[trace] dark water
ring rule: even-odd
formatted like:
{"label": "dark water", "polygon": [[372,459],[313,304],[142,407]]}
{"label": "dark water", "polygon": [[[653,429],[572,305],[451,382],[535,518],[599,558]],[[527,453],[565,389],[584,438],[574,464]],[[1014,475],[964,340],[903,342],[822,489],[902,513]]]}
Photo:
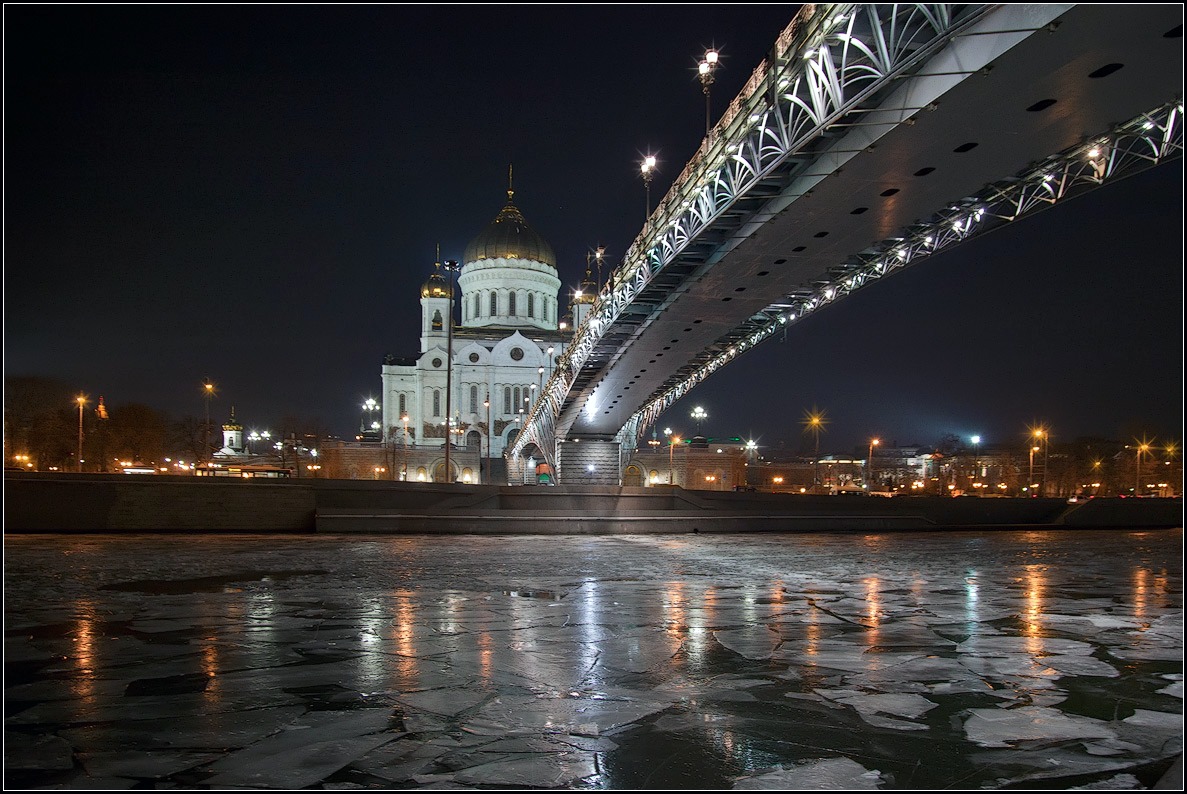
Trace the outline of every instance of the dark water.
{"label": "dark water", "polygon": [[10,786],[340,787],[777,788],[1063,788],[1094,783],[1129,789],[1152,784],[1182,747],[1182,531],[1095,531],[567,537],[16,536],[5,538],[6,783]]}

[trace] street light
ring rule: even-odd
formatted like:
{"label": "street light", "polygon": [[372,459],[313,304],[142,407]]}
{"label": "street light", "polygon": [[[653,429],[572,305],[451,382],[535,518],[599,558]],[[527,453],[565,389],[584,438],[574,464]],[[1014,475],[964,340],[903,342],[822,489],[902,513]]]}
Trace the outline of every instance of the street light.
{"label": "street light", "polygon": [[486,410],[486,476],[488,484],[492,482],[491,473],[491,426],[490,397],[488,392],[483,404]]}
{"label": "street light", "polygon": [[79,411],[78,434],[78,441],[77,464],[78,472],[81,473],[83,460],[82,455],[83,433],[83,410],[87,401],[85,395],[81,394],[76,397]]}
{"label": "street light", "polygon": [[974,451],[974,470],[972,478],[973,480],[977,480],[980,476],[979,458],[978,449],[981,439],[980,435],[974,435],[970,438]]}
{"label": "street light", "polygon": [[1030,493],[1030,497],[1034,497],[1033,488],[1035,484],[1033,475],[1034,465],[1034,453],[1040,449],[1037,445],[1030,446],[1028,484],[1027,489]]}
{"label": "street light", "polygon": [[801,423],[804,427],[803,432],[813,434],[815,442],[814,450],[814,491],[820,482],[819,473],[819,437],[828,421],[826,412],[813,407],[812,411],[805,411]]}
{"label": "street light", "polygon": [[708,418],[707,412],[700,406],[696,406],[692,412],[691,416],[697,424],[698,431],[698,435],[701,434],[702,425],[704,420]]}
{"label": "street light", "polygon": [[710,88],[714,81],[714,74],[719,62],[719,54],[715,49],[710,49],[705,52],[704,58],[698,63],[698,77],[701,83],[706,103],[706,138],[709,134],[711,128],[710,93]]}
{"label": "street light", "polygon": [[873,448],[881,443],[879,438],[871,438],[869,445],[869,450],[867,458],[866,485],[868,491],[871,481]]}
{"label": "street light", "polygon": [[1150,450],[1152,444],[1144,440],[1136,447],[1135,482],[1134,496],[1137,497],[1140,485],[1140,467],[1142,455]]}
{"label": "street light", "polygon": [[446,384],[446,399],[445,414],[447,419],[446,426],[445,451],[445,475],[448,481],[452,481],[452,471],[450,463],[450,450],[452,443],[448,421],[452,414],[452,345],[454,318],[454,294],[455,276],[459,268],[458,262],[454,260],[445,260],[444,265],[445,270],[450,273],[449,290],[449,314],[447,331]]}
{"label": "street light", "polygon": [[363,414],[361,418],[360,429],[360,433],[365,433],[373,424],[372,418],[376,410],[381,410],[381,406],[372,398],[368,398],[362,405]]}
{"label": "street light", "polygon": [[650,203],[650,186],[657,164],[657,160],[655,156],[651,155],[647,155],[640,164],[641,173],[645,186],[645,222],[649,219],[651,214]]}
{"label": "street light", "polygon": [[203,384],[204,388],[203,393],[205,405],[205,436],[204,440],[205,446],[203,458],[208,461],[211,447],[210,434],[211,430],[210,417],[210,400],[214,394],[215,388],[208,378]]}
{"label": "street light", "polygon": [[666,428],[664,432],[666,436],[669,436],[669,484],[674,485],[673,468],[673,452],[675,444],[679,443],[681,439],[678,435],[671,435],[672,432],[670,428]]}

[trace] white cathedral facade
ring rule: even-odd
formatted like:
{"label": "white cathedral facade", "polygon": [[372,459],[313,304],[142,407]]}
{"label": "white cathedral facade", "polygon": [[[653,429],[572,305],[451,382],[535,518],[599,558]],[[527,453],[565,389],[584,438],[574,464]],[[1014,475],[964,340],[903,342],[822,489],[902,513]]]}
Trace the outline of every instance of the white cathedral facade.
{"label": "white cathedral facade", "polygon": [[[439,264],[421,288],[421,330],[418,356],[406,358],[387,356],[382,367],[382,414],[385,443],[423,450],[437,447],[443,452],[447,431],[456,446],[483,457],[499,458],[515,436],[591,304],[595,285],[584,283],[570,307],[562,308],[555,253],[549,243],[529,226],[514,201],[514,191],[507,190],[508,201],[492,222],[467,246],[455,281]],[[455,481],[460,475],[432,466],[433,480]]]}

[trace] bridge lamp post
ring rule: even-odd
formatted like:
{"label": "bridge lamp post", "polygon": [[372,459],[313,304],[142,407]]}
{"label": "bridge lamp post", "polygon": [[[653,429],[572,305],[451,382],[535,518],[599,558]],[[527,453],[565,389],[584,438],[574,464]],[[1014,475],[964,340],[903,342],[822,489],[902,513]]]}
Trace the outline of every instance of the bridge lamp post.
{"label": "bridge lamp post", "polygon": [[702,425],[704,420],[708,418],[708,413],[700,406],[696,406],[692,412],[691,416],[697,424],[698,434],[701,434]]}
{"label": "bridge lamp post", "polygon": [[650,185],[656,169],[657,163],[655,156],[651,155],[647,155],[641,163],[640,167],[642,176],[645,186],[645,222],[649,218],[651,213],[650,204]]}
{"label": "bridge lamp post", "polygon": [[555,351],[555,347],[551,346],[547,347],[547,353],[549,358],[548,371],[548,375],[550,379],[552,374],[553,368],[553,358]]}
{"label": "bridge lamp post", "polygon": [[710,88],[715,78],[714,74],[719,62],[719,54],[715,49],[710,49],[705,52],[704,58],[698,64],[698,76],[705,96],[706,108],[706,125],[705,132],[707,138],[710,133],[711,127],[710,92]]}

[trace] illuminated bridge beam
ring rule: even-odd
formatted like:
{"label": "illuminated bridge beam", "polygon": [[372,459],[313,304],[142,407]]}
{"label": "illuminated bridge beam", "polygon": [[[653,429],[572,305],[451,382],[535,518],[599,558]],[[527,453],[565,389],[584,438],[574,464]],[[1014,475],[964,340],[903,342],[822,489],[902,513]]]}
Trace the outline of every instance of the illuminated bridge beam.
{"label": "illuminated bridge beam", "polygon": [[[568,431],[573,419],[561,414],[574,403],[573,391],[584,392],[597,368],[604,368],[613,347],[602,340],[652,278],[669,266],[694,238],[714,221],[736,220],[753,214],[753,204],[776,196],[783,175],[776,170],[786,162],[803,167],[812,160],[807,150],[835,124],[882,99],[897,78],[919,68],[933,53],[987,12],[988,6],[827,4],[804,6],[775,43],[773,61],[760,64],[713,131],[661,201],[601,293],[545,388],[546,399],[539,400],[508,454],[517,459],[531,442],[554,457],[557,436]],[[881,124],[905,123],[919,108],[899,107]],[[1023,30],[1004,34],[1016,38],[1030,34],[1037,23],[1032,20]],[[968,75],[956,73],[937,77],[942,83]]]}
{"label": "illuminated bridge beam", "polygon": [[893,272],[1014,221],[1029,217],[1062,201],[1183,155],[1183,104],[1178,99],[1026,169],[1015,176],[987,186],[978,195],[962,198],[905,231],[903,235],[882,241],[834,268],[836,278],[805,294],[791,296],[756,313],[707,348],[666,383],[662,394],[631,416],[619,435],[619,442],[634,448],[647,426],[655,423],[661,414],[710,375],[739,356],[797,322]]}
{"label": "illuminated bridge beam", "polygon": [[[876,241],[905,230],[951,196],[970,196],[991,180],[1082,139],[1083,133],[1130,115],[1181,90],[1181,47],[1163,31],[1181,21],[1181,12],[1137,7],[1004,6],[811,6],[780,37],[770,63],[763,63],[669,192],[604,289],[545,391],[547,396],[527,422],[540,430],[525,435],[519,449],[531,442],[553,451],[558,437],[631,439],[639,412],[665,394],[698,357],[666,348],[668,336],[681,336],[681,350],[710,349],[740,323],[760,327],[782,303],[808,300],[845,274],[850,252],[876,250]],[[871,194],[911,176],[898,172],[920,157],[936,157],[940,172],[889,200]],[[1019,85],[1035,96],[1068,99],[1054,114],[1022,113]],[[1108,60],[1126,60],[1123,80],[1095,81],[1089,72]],[[971,139],[987,143],[974,155],[953,155],[947,149]],[[795,244],[818,229],[832,229],[828,241],[807,240],[808,254]],[[860,194],[874,211],[855,219],[852,204]],[[746,284],[747,293],[731,297],[734,285]]]}

